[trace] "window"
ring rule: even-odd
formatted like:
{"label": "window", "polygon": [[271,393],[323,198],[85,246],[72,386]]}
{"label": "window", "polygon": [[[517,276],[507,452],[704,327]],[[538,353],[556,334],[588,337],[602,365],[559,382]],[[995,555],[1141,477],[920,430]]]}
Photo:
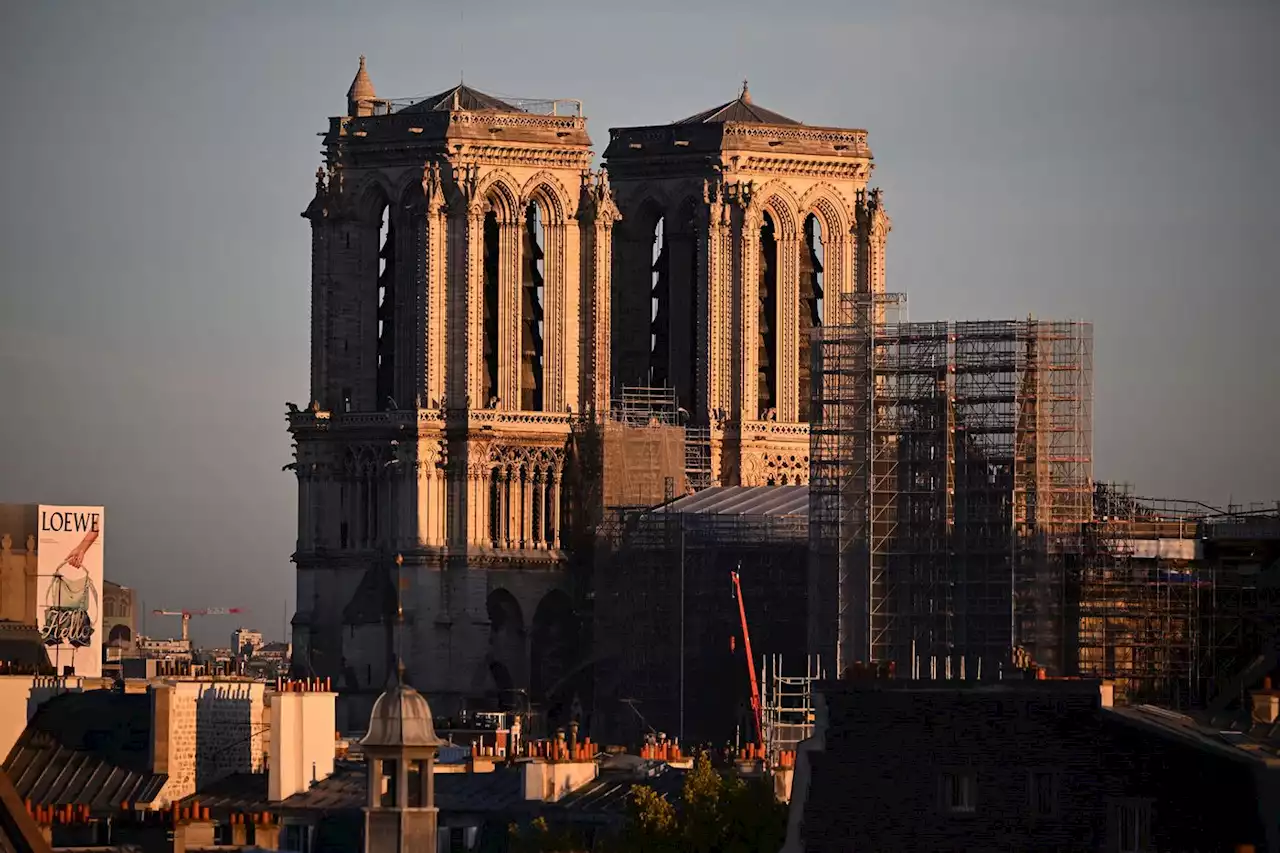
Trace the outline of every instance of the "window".
{"label": "window", "polygon": [[407,767],[407,806],[411,808],[426,807],[427,762],[420,759],[409,760]]}
{"label": "window", "polygon": [[798,410],[800,422],[810,421],[811,394],[812,390],[811,376],[813,331],[821,328],[823,320],[823,263],[824,249],[822,227],[816,216],[809,214],[804,223],[804,245],[800,254],[800,279],[799,344],[798,372],[799,380]]}
{"label": "window", "polygon": [[942,777],[941,790],[943,810],[955,814],[975,812],[976,774],[968,769],[944,773]]}
{"label": "window", "polygon": [[383,209],[380,226],[376,316],[377,320],[376,361],[376,409],[381,412],[392,408],[394,404],[395,345],[396,309],[395,283],[398,272],[395,253],[396,245],[394,223],[389,205]]}
{"label": "window", "polygon": [[482,244],[483,263],[482,372],[483,383],[482,388],[483,399],[478,404],[485,408],[495,408],[499,394],[499,366],[498,362],[499,348],[498,335],[499,331],[500,259],[500,231],[496,213],[492,209],[486,213],[483,223]]}
{"label": "window", "polygon": [[466,853],[475,849],[478,838],[478,827],[448,827],[442,829],[438,834],[437,848],[440,853]]}
{"label": "window", "polygon": [[666,239],[664,218],[660,216],[654,226],[651,265],[651,316],[649,385],[662,388],[667,385],[670,375],[670,334],[671,298],[669,249]]}
{"label": "window", "polygon": [[1038,770],[1030,772],[1029,797],[1029,803],[1032,814],[1037,817],[1050,817],[1055,815],[1057,811],[1057,783],[1056,774],[1051,771],[1043,771]]}
{"label": "window", "polygon": [[397,803],[398,763],[395,759],[383,759],[380,768],[381,785],[380,806],[385,807],[395,807]]}
{"label": "window", "polygon": [[521,360],[520,408],[526,411],[541,411],[544,407],[544,295],[544,226],[542,212],[537,202],[531,202],[526,208],[522,247]]}
{"label": "window", "polygon": [[[310,827],[305,825],[287,824],[282,827],[280,845],[279,849],[291,853],[310,853],[311,848],[310,841]],[[221,843],[232,844],[229,840]]]}
{"label": "window", "polygon": [[1110,824],[1108,834],[1115,844],[1114,849],[1120,853],[1144,853],[1150,850],[1150,802],[1140,800],[1119,800],[1113,802],[1110,811]]}
{"label": "window", "polygon": [[762,217],[760,232],[759,282],[758,287],[758,402],[761,420],[766,419],[776,406],[777,382],[777,296],[778,248],[773,219],[766,212]]}

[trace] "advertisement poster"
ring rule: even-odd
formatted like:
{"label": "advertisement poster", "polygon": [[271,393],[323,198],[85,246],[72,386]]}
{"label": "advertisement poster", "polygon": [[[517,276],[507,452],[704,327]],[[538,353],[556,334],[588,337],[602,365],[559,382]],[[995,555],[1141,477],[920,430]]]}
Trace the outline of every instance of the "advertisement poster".
{"label": "advertisement poster", "polygon": [[101,672],[102,647],[101,624],[101,598],[103,583],[104,507],[39,505],[37,519],[37,558],[36,619],[51,662],[60,673],[66,666],[74,666],[77,676],[99,676]]}

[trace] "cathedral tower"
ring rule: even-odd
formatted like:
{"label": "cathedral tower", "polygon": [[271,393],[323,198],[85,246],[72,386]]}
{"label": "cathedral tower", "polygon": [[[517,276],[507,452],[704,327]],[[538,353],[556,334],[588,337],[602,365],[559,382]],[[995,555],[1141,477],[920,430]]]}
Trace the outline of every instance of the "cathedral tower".
{"label": "cathedral tower", "polygon": [[721,486],[808,483],[811,330],[842,320],[842,296],[884,290],[884,250],[890,225],[877,191],[866,191],[873,162],[865,131],[808,126],[755,104],[745,83],[739,98],[670,125],[612,129],[604,159],[623,219],[614,231],[612,335],[615,383],[673,387],[694,424],[711,428],[712,482]]}
{"label": "cathedral tower", "polygon": [[313,200],[303,215],[312,225],[311,403],[289,413],[299,491],[294,665],[309,673],[332,677],[345,695],[377,696],[392,671],[388,602],[394,594],[391,554],[404,553],[403,588],[408,623],[405,656],[410,679],[447,715],[467,695],[535,689],[557,669],[538,648],[538,636],[564,637],[571,614],[563,588],[563,473],[572,419],[607,405],[609,391],[608,308],[610,233],[617,216],[606,181],[588,171],[592,154],[580,103],[570,101],[508,102],[460,85],[422,100],[380,100],[362,57],[344,115],[330,120]]}

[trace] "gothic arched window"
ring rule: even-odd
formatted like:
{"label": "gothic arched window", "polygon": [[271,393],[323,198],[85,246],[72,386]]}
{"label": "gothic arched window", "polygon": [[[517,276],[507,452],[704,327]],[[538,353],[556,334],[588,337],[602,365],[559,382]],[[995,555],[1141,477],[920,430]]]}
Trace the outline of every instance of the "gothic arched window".
{"label": "gothic arched window", "polygon": [[670,340],[671,298],[669,252],[665,232],[665,217],[659,217],[654,225],[651,261],[651,311],[649,384],[654,387],[668,386],[670,379]]}
{"label": "gothic arched window", "polygon": [[824,237],[821,224],[815,215],[809,214],[804,223],[804,243],[800,258],[800,291],[798,351],[798,421],[806,422],[810,421],[812,387],[811,374],[814,340],[814,335],[819,334],[822,326],[824,305]]}
{"label": "gothic arched window", "polygon": [[762,419],[777,406],[777,346],[778,340],[777,317],[777,285],[778,251],[774,219],[767,213],[763,213],[760,231],[759,285],[758,290],[758,405]]}
{"label": "gothic arched window", "polygon": [[395,295],[396,261],[394,219],[391,214],[391,206],[383,207],[379,231],[379,251],[377,289],[376,396],[375,407],[377,411],[385,411],[392,407],[394,391],[395,349]]}
{"label": "gothic arched window", "polygon": [[480,407],[493,408],[499,392],[498,347],[499,321],[500,231],[496,213],[490,209],[485,215],[483,223],[483,263],[482,380]]}
{"label": "gothic arched window", "polygon": [[525,211],[524,226],[522,230],[521,311],[521,344],[520,409],[528,411],[542,411],[545,405],[544,374],[545,359],[544,328],[545,269],[544,252],[545,233],[543,212],[538,202],[530,202]]}

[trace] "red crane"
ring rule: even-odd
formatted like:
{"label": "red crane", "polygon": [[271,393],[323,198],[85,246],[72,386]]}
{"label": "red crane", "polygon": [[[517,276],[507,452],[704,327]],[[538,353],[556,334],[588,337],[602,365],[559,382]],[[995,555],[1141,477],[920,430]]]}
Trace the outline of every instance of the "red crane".
{"label": "red crane", "polygon": [[763,739],[761,715],[761,702],[759,688],[751,645],[748,626],[738,572],[734,571],[731,575],[735,596],[738,603],[744,641],[744,649],[746,656],[751,689],[751,701],[753,717],[757,740],[757,744],[763,744]]}
{"label": "red crane", "polygon": [[153,610],[153,615],[160,615],[181,616],[182,641],[189,641],[189,624],[191,616],[238,614],[244,612],[241,608],[205,608],[193,610],[167,610],[159,609]]}

